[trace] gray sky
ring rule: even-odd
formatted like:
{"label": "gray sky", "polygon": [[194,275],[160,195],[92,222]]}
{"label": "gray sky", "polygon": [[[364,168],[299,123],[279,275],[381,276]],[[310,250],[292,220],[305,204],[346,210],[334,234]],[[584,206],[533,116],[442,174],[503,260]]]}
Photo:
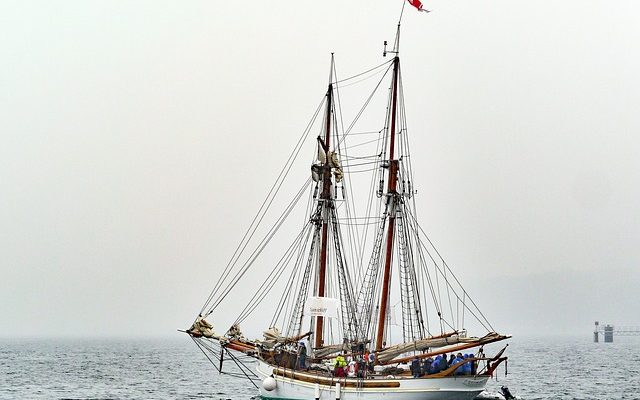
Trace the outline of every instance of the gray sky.
{"label": "gray sky", "polygon": [[[191,322],[326,88],[330,51],[336,54],[338,72],[346,76],[381,63],[382,40],[392,41],[401,1],[330,1],[225,2],[5,1],[0,4],[0,299],[0,336],[171,335]],[[640,138],[640,48],[640,3],[633,1],[439,1],[424,2],[431,14],[405,10],[401,47],[408,122],[415,152],[421,222],[495,327],[515,334],[588,333],[594,320],[639,326],[640,282]]]}

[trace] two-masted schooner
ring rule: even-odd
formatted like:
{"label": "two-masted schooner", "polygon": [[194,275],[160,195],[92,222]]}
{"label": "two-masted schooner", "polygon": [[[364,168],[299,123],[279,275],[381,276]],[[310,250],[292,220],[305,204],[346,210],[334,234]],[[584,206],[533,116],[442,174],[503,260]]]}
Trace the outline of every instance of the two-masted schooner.
{"label": "two-masted schooner", "polygon": [[[390,57],[382,64],[346,79],[337,80],[333,58],[327,93],[299,140],[246,233],[192,326],[186,331],[219,372],[247,377],[265,398],[290,399],[355,399],[388,397],[399,400],[428,399],[474,399],[504,359],[503,350],[494,355],[485,355],[483,346],[510,337],[496,333],[416,220],[415,184],[404,107],[399,46],[400,23],[392,49],[383,52]],[[259,240],[256,235],[303,147],[313,151],[310,175]],[[346,127],[341,106],[341,89],[355,84],[372,86],[354,117]],[[251,316],[252,321],[262,318],[251,313],[267,301],[273,308],[272,319],[266,318],[262,339],[246,339],[239,324]],[[273,240],[297,207],[307,210],[303,228],[286,240]],[[249,301],[243,309],[225,304],[225,296],[241,287]],[[240,313],[234,323],[221,334],[215,317],[233,312]],[[255,280],[254,268],[268,269],[264,282],[252,288],[243,283],[249,275]],[[286,243],[279,257],[264,260],[260,257],[266,247]],[[362,119],[366,110],[377,105],[379,118]],[[467,326],[475,326],[484,331],[479,336],[469,336]],[[379,91],[387,99],[377,103],[372,100]]]}

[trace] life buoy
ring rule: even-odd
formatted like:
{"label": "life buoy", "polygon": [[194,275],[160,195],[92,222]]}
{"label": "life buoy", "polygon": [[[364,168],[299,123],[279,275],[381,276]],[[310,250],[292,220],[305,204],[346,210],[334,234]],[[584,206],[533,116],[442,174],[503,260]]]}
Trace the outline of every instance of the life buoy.
{"label": "life buoy", "polygon": [[358,368],[356,363],[352,361],[348,366],[347,369],[347,375],[350,377],[355,377],[357,374],[357,370]]}

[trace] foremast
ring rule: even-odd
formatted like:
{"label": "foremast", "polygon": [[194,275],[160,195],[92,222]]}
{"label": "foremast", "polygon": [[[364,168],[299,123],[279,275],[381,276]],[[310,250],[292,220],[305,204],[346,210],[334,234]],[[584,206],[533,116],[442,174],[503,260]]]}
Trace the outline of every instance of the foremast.
{"label": "foremast", "polygon": [[[329,158],[333,101],[333,95],[332,74],[334,66],[334,59],[332,53],[331,63],[331,67],[328,86],[326,104],[325,132],[324,143],[320,143],[321,145],[319,151],[324,151],[325,161],[322,170],[322,191],[321,195],[322,209],[322,222],[321,247],[319,259],[318,288],[317,297],[325,297],[327,259],[329,218],[330,210],[333,206],[331,191],[332,179],[331,177],[332,173]],[[323,345],[323,339],[324,317],[319,315],[316,319],[315,334],[315,347],[318,348]]]}
{"label": "foremast", "polygon": [[[325,331],[335,332],[332,323],[327,330],[325,319],[331,316],[318,313],[312,320],[313,343],[316,350],[328,347],[332,348],[341,347],[346,343],[351,343],[357,339],[358,325],[356,314],[356,306],[351,281],[344,256],[340,225],[335,202],[336,193],[332,188],[343,181],[343,174],[338,155],[339,143],[337,139],[336,105],[334,99],[334,92],[336,88],[333,82],[335,70],[333,53],[331,59],[331,69],[326,97],[326,106],[324,122],[318,141],[318,164],[313,164],[314,179],[320,187],[320,195],[317,197],[318,185],[313,193],[316,201],[316,210],[311,218],[311,222],[315,224],[319,232],[319,252],[317,260],[317,268],[315,294],[318,298],[325,298],[329,302],[339,299],[339,316],[342,340],[333,344],[327,344],[325,340]],[[303,302],[307,299],[303,296],[298,299]],[[331,150],[333,134],[334,149]],[[332,341],[337,338],[332,334]]]}

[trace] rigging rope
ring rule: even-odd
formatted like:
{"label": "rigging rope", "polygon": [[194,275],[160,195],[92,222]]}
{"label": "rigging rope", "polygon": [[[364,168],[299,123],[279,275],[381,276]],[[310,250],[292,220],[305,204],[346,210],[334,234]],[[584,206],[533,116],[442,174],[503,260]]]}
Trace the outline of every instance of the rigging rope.
{"label": "rigging rope", "polygon": [[200,314],[202,315],[207,307],[212,302],[233,268],[234,268],[239,259],[254,235],[257,228],[269,209],[291,168],[301,148],[304,141],[308,135],[313,124],[323,105],[326,100],[324,96],[297,142],[275,181],[261,205],[248,228],[224,269],[222,275],[215,285],[201,309]]}
{"label": "rigging rope", "polygon": [[271,290],[282,274],[288,264],[288,255],[294,251],[296,247],[300,244],[305,233],[307,226],[296,237],[292,244],[287,249],[274,268],[273,271],[258,288],[247,304],[241,312],[234,323],[234,324],[238,324],[242,322],[246,319],[262,300],[267,293]]}
{"label": "rigging rope", "polygon": [[390,61],[385,61],[385,62],[370,69],[358,74],[349,77],[341,80],[338,80],[332,83],[337,85],[337,84],[348,81],[378,69],[381,68],[386,65],[391,63],[394,60],[388,60]]}
{"label": "rigging rope", "polygon": [[[415,221],[416,225],[427,240],[429,244],[438,256],[442,262],[444,269],[447,269],[466,297],[473,305],[478,313],[482,318],[478,317],[471,308],[467,307],[467,311],[469,311],[483,327],[489,331],[496,331],[485,316],[481,311],[475,302],[464,288],[456,276],[441,255],[429,237],[420,225],[416,222],[414,215],[410,213],[411,218]],[[454,291],[454,295],[460,300],[460,297],[448,280],[445,280],[447,284]],[[430,254],[423,241],[418,238],[420,246],[422,246],[428,254]],[[442,269],[437,264],[433,258],[432,259],[437,270],[444,276]]]}
{"label": "rigging rope", "polygon": [[247,260],[221,293],[218,299],[211,307],[204,317],[210,315],[231,291],[248,270],[262,252],[266,246],[277,232],[293,209],[301,197],[312,178],[308,178],[302,186],[292,201],[290,202],[285,211],[278,219],[259,244],[257,248],[253,251]]}

